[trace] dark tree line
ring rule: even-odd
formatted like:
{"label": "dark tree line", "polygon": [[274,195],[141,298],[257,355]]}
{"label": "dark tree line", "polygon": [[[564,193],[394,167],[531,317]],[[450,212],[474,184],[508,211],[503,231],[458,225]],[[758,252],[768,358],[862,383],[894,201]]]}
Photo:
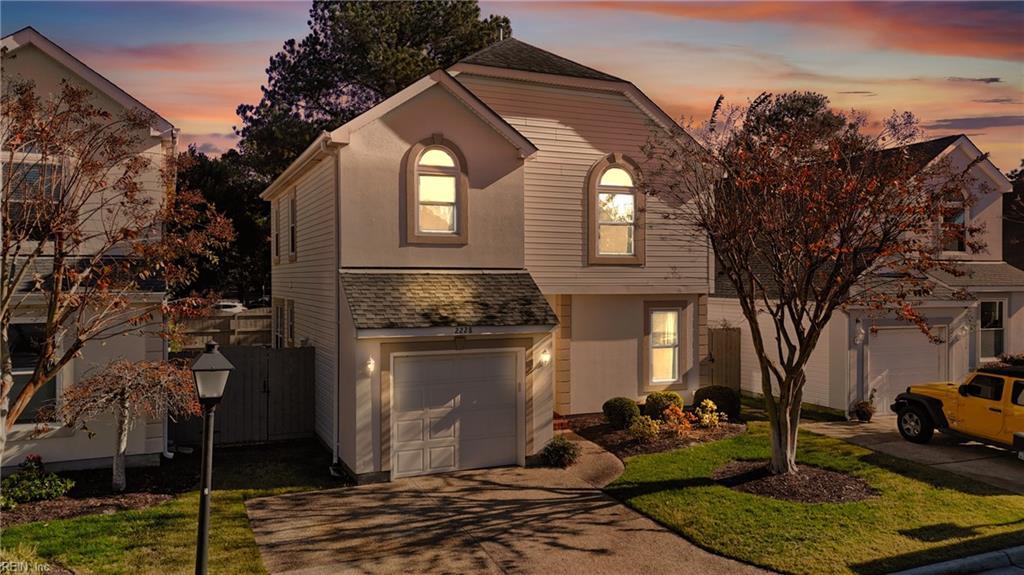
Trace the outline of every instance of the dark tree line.
{"label": "dark tree line", "polygon": [[261,100],[254,104],[242,104],[236,109],[242,124],[235,130],[240,139],[237,147],[217,159],[191,148],[183,153],[185,166],[178,174],[179,185],[200,191],[233,221],[239,238],[217,266],[202,269],[197,287],[214,289],[226,296],[251,301],[270,291],[269,206],[257,197],[261,190],[283,171],[320,132],[338,127],[437,68],[444,68],[512,33],[507,16],[482,16],[476,1],[358,2],[329,2],[316,0],[310,9],[309,34],[300,40],[288,39],[279,52],[270,58]]}

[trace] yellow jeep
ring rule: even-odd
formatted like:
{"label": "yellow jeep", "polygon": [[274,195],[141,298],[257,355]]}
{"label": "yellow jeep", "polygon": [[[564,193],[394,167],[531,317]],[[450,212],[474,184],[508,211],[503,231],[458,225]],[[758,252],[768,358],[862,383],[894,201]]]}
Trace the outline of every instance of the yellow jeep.
{"label": "yellow jeep", "polygon": [[898,415],[898,430],[906,440],[917,443],[928,443],[935,430],[969,439],[1011,447],[1024,459],[1024,367],[997,367],[980,369],[967,375],[960,385],[949,382],[913,385],[897,397],[891,407]]}

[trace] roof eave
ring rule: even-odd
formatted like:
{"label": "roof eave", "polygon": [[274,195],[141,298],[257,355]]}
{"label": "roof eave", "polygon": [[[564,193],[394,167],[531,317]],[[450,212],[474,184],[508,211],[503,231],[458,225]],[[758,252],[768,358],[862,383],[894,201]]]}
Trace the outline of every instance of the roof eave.
{"label": "roof eave", "polygon": [[348,140],[343,140],[334,132],[325,132],[320,134],[264,191],[260,194],[260,198],[268,201],[280,193],[302,170],[309,162],[321,159],[327,155],[329,151],[346,144]]}

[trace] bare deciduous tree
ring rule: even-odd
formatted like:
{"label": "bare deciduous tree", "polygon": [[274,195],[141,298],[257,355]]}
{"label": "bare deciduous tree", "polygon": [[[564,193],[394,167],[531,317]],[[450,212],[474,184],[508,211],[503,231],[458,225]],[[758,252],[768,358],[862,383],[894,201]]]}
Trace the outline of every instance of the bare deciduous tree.
{"label": "bare deciduous tree", "polygon": [[773,473],[796,473],[797,432],[808,361],[833,313],[846,306],[863,305],[879,314],[891,314],[915,324],[933,339],[927,320],[914,304],[937,287],[926,272],[939,269],[962,276],[955,263],[939,257],[945,243],[958,242],[967,252],[982,249],[975,229],[961,219],[965,208],[972,200],[965,185],[972,165],[955,166],[912,144],[919,136],[917,121],[911,114],[894,115],[873,127],[862,114],[832,111],[825,97],[811,92],[779,95],[763,94],[743,108],[724,108],[720,98],[709,121],[688,127],[693,140],[677,134],[667,138],[656,131],[645,150],[652,167],[644,180],[647,193],[660,196],[675,208],[668,217],[689,221],[698,241],[706,240],[736,295],[751,332],[761,374],[761,388],[770,422]]}

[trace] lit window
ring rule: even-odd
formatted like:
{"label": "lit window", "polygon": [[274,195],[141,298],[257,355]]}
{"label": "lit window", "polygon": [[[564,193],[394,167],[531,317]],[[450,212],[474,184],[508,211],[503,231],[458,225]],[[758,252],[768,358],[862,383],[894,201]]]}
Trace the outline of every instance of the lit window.
{"label": "lit window", "polygon": [[982,301],[980,305],[980,318],[981,358],[996,358],[1005,351],[1004,332],[1004,301]]}
{"label": "lit window", "polygon": [[433,234],[454,234],[458,232],[458,212],[457,191],[459,172],[452,154],[444,148],[429,148],[421,154],[416,168],[417,188],[417,229],[420,233]]}
{"label": "lit window", "polygon": [[[14,323],[9,326],[10,356],[12,361],[14,382],[9,394],[10,402],[13,403],[23,388],[28,384],[32,377],[44,344],[45,324],[32,324]],[[25,409],[15,423],[34,423],[41,408],[52,405],[56,401],[57,391],[57,384],[56,379],[52,379],[46,383],[35,393]]]}
{"label": "lit window", "polygon": [[621,167],[610,167],[603,173],[598,184],[597,205],[598,221],[598,255],[634,255],[635,194],[632,177]]}
{"label": "lit window", "polygon": [[650,366],[652,383],[667,383],[679,381],[679,310],[651,310],[650,315]]}

